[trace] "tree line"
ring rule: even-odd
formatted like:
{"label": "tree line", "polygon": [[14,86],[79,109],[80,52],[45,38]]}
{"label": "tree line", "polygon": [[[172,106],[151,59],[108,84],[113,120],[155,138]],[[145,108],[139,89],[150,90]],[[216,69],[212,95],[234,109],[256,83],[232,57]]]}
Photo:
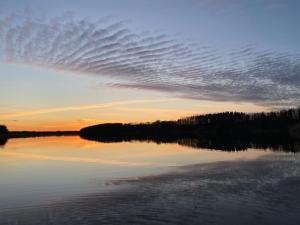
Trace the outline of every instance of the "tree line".
{"label": "tree line", "polygon": [[284,110],[273,112],[251,113],[229,112],[191,116],[179,119],[175,121],[158,121],[151,123],[144,123],[130,124],[114,123],[100,124],[84,128],[79,131],[82,138],[104,142],[127,141],[135,140],[144,141],[153,141],[157,143],[166,143],[175,142],[193,147],[198,146],[228,150],[244,150],[251,146],[272,147],[279,149],[286,147],[296,152],[299,145],[293,145],[293,143],[300,141],[300,108],[295,109]]}

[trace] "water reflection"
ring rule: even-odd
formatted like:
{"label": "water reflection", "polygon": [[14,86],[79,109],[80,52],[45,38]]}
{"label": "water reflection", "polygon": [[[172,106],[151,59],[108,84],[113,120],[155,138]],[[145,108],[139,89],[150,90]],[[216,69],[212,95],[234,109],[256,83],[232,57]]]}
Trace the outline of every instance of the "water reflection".
{"label": "water reflection", "polygon": [[59,225],[63,224],[70,225],[85,224],[89,225],[100,224],[182,224],[222,224],[226,225],[241,224],[250,225],[254,224],[291,225],[298,225],[300,221],[300,197],[299,193],[300,177],[300,159],[298,154],[289,154],[281,153],[261,157],[255,160],[250,160],[219,162],[182,167],[175,171],[160,175],[152,176],[144,176],[133,179],[118,179],[113,182],[118,186],[126,186],[118,191],[109,191],[105,193],[77,198],[37,207],[13,210],[0,211],[0,220],[2,225],[20,224],[24,225],[41,224]]}
{"label": "water reflection", "polygon": [[16,139],[10,139],[5,146],[0,152],[0,175],[1,179],[0,192],[0,211],[4,208],[11,208],[39,204],[63,198],[94,193],[102,192],[112,188],[107,181],[123,178],[143,176],[164,173],[174,169],[179,166],[201,163],[205,163],[244,158],[251,159],[272,153],[268,151],[253,150],[246,152],[239,152],[229,153],[221,151],[212,151],[205,149],[200,150],[176,144],[161,144],[141,142],[132,142],[104,143],[84,140],[77,136],[68,136],[66,137],[52,137]]}
{"label": "water reflection", "polygon": [[[171,143],[198,149],[207,149],[227,151],[245,151],[252,148],[261,149],[270,149],[274,151],[295,152],[300,152],[300,143],[298,139],[286,138],[266,138],[268,137],[260,138],[237,138],[222,136],[205,136],[198,138],[181,138],[164,136],[162,137],[145,137],[141,138],[135,137],[109,136],[97,136],[81,136],[82,139],[100,142],[103,143],[111,143],[132,142],[136,141],[149,143],[150,142],[161,144],[166,144]],[[0,148],[4,148],[7,143],[9,139],[6,137],[0,135]]]}
{"label": "water reflection", "polygon": [[177,140],[178,144],[195,148],[199,148],[199,149],[203,148],[219,150],[226,151],[245,151],[253,148],[258,149],[262,149],[264,150],[269,149],[273,151],[296,152],[300,152],[300,142],[293,140],[262,139],[258,139],[254,141],[234,139],[224,139],[213,138],[209,139],[183,139]]}
{"label": "water reflection", "polygon": [[138,138],[132,137],[128,138],[120,136],[116,137],[106,136],[83,136],[82,138],[89,140],[92,140],[104,143],[110,143],[138,141],[145,142],[153,142],[158,144],[165,143],[175,143],[184,146],[201,149],[209,149],[227,151],[245,151],[252,148],[261,149],[270,149],[274,151],[295,152],[300,152],[300,144],[299,140],[295,139],[287,138],[254,138],[256,139],[248,138],[243,139],[224,136],[205,136],[198,138],[181,138],[171,137],[163,136],[165,137],[146,138],[148,137]]}
{"label": "water reflection", "polygon": [[[277,150],[283,150],[288,145],[267,144],[235,142],[231,143],[205,139],[151,140],[146,141],[116,142],[109,140],[90,141],[82,139],[78,136],[54,137],[11,139],[0,152],[0,225],[18,224],[27,225],[38,224],[67,225],[88,224],[86,225],[100,224],[237,224],[299,224],[300,198],[299,194],[300,176],[300,155],[287,152],[250,148],[256,146],[266,148],[278,146]],[[289,150],[298,149],[297,144],[289,143],[293,147]],[[221,149],[226,151],[214,151],[210,149]],[[246,148],[249,151],[238,151]]]}

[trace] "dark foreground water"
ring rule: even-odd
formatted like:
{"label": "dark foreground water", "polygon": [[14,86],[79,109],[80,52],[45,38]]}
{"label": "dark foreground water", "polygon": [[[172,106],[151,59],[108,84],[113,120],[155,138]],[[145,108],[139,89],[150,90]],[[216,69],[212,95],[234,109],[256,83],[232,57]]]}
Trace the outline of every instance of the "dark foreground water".
{"label": "dark foreground water", "polygon": [[[98,167],[107,171],[98,170],[94,175],[98,173],[100,177],[110,171],[118,171],[118,176],[110,176],[102,181],[100,178],[99,184],[105,184],[105,188],[98,191],[84,190],[79,196],[66,194],[58,200],[54,201],[47,200],[30,204],[18,204],[12,207],[0,207],[0,225],[6,225],[18,224],[23,225],[78,225],[83,224],[87,225],[98,224],[250,224],[286,224],[300,224],[300,155],[291,153],[281,153],[263,152],[259,154],[259,150],[252,150],[242,153],[225,153],[230,155],[221,155],[211,153],[216,160],[212,161],[208,156],[209,152],[203,151],[194,152],[187,149],[181,149],[176,154],[171,150],[165,149],[165,155],[161,152],[153,153],[153,149],[148,149],[135,160],[134,170],[127,168],[124,175],[124,165],[118,169],[118,164],[112,168]],[[172,169],[156,171],[155,168],[162,168],[162,164],[151,166],[147,164],[137,168],[137,161],[146,161],[153,154],[162,154],[155,160],[164,163],[171,163],[168,157],[179,158],[172,162]],[[38,160],[50,160],[46,157],[39,155]],[[150,170],[152,175],[146,174],[142,169]],[[34,196],[34,191],[32,189],[31,198],[40,198]],[[102,166],[104,161],[99,161],[99,154],[98,160]],[[112,154],[116,153],[111,146]],[[19,199],[11,197],[11,201]],[[125,155],[130,154],[130,148]],[[230,161],[227,156],[234,158]],[[130,145],[134,152],[134,145]],[[250,156],[254,152],[256,157]],[[74,160],[78,164],[81,160]],[[55,183],[56,187],[62,184]],[[85,154],[91,154],[88,150]],[[136,170],[135,175],[130,176]],[[59,179],[60,174],[56,174]],[[67,168],[61,168],[62,171]],[[198,159],[199,163],[195,163]],[[73,174],[69,171],[69,175]]]}
{"label": "dark foreground water", "polygon": [[27,225],[40,224],[75,224],[210,224],[300,224],[300,161],[293,156],[279,156],[277,157],[268,157],[253,161],[247,161],[216,163],[204,165],[199,165],[183,168],[180,171],[164,175],[128,180],[113,181],[114,185],[122,185],[129,184],[121,191],[109,192],[105,194],[88,196],[50,205],[20,209],[12,211],[5,211],[0,214],[0,220],[2,225],[21,224]]}

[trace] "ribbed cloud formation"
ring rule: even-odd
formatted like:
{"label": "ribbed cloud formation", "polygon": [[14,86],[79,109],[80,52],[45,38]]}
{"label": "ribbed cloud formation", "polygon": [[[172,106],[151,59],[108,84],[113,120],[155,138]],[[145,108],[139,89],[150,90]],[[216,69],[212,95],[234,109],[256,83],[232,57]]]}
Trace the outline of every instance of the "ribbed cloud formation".
{"label": "ribbed cloud formation", "polygon": [[127,28],[125,22],[112,22],[106,19],[95,22],[85,19],[75,19],[72,15],[66,14],[60,17],[48,19],[42,19],[23,14],[4,17],[0,20],[0,57],[2,62],[9,62],[31,64],[50,68],[111,77],[115,82],[109,84],[118,87],[148,89],[169,92],[176,96],[188,98],[218,101],[226,101],[249,102],[271,106],[295,106],[299,104],[300,98],[300,55],[281,53],[266,50],[262,51],[250,46],[228,52],[222,52],[210,47],[203,46],[198,43],[183,43],[167,35],[159,35],[148,32],[139,35]]}

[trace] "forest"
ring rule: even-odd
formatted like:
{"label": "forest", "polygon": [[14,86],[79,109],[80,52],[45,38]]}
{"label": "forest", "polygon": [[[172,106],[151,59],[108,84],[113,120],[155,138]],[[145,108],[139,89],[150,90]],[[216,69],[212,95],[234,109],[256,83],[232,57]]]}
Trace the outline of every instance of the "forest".
{"label": "forest", "polygon": [[245,150],[251,147],[282,149],[287,149],[290,151],[298,151],[300,136],[300,108],[292,109],[270,112],[254,113],[226,112],[212,114],[198,115],[182,118],[175,121],[158,121],[150,123],[125,124],[119,123],[109,123],[96,125],[84,128],[79,131],[82,138],[104,142],[133,141],[152,141],[158,143],[167,143],[174,142],[192,147],[201,147],[225,150]]}

